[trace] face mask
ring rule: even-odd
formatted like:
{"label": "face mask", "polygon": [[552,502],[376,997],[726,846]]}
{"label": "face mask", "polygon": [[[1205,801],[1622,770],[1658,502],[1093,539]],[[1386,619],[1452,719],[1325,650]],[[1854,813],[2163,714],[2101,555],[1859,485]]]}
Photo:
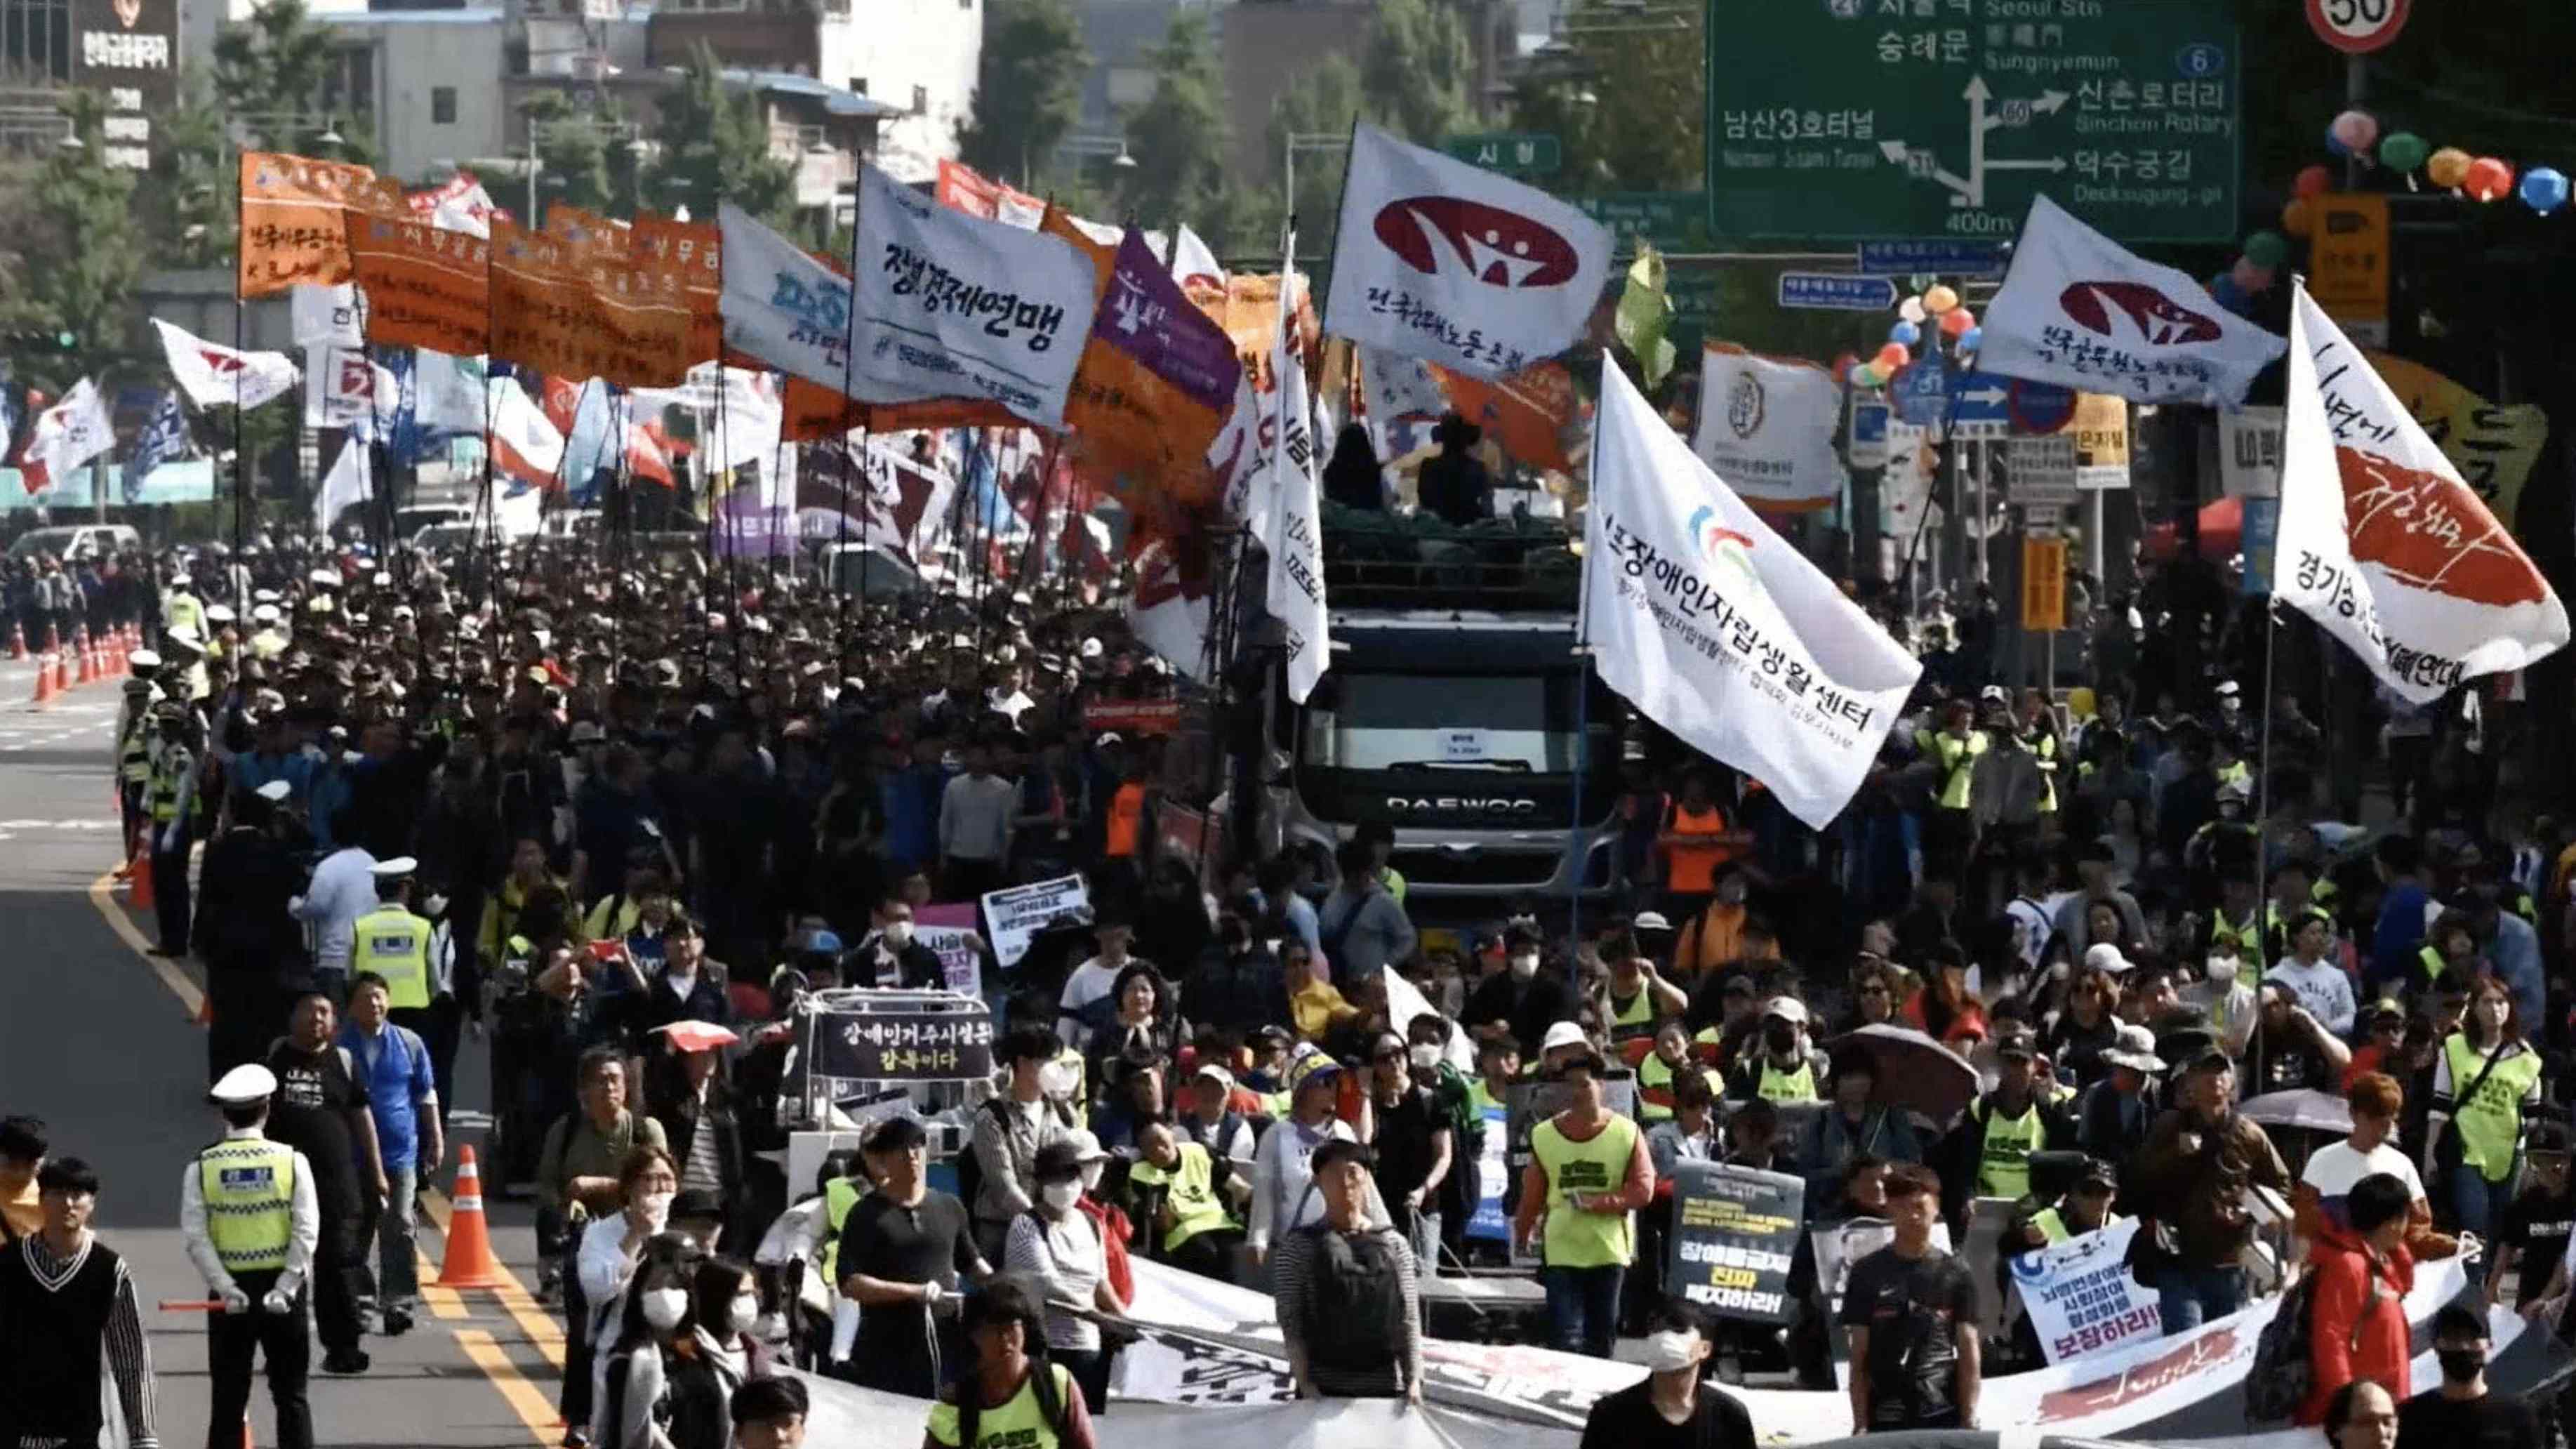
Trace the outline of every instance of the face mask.
{"label": "face mask", "polygon": [[2211,955],[2206,959],[2205,968],[2210,982],[2223,984],[2232,981],[2238,973],[2238,962],[2233,956]]}
{"label": "face mask", "polygon": [[1440,1047],[1432,1044],[1424,1043],[1412,1046],[1408,1054],[1411,1065],[1417,1070],[1428,1072],[1436,1069],[1441,1059]]}
{"label": "face mask", "polygon": [[669,1330],[677,1326],[686,1315],[689,1297],[684,1289],[665,1288],[647,1291],[642,1298],[642,1313],[649,1325],[657,1329]]}
{"label": "face mask", "polygon": [[655,1232],[661,1231],[666,1224],[674,1193],[658,1192],[644,1195],[638,1202]]}
{"label": "face mask", "polygon": [[1652,1373],[1671,1373],[1689,1368],[1697,1363],[1702,1340],[1696,1332],[1684,1330],[1665,1330],[1648,1335],[1645,1346],[1645,1364]]}
{"label": "face mask", "polygon": [[726,1320],[730,1331],[737,1334],[749,1332],[759,1315],[759,1302],[756,1297],[742,1296],[735,1298],[729,1306]]}
{"label": "face mask", "polygon": [[1081,1166],[1081,1185],[1083,1190],[1088,1192],[1096,1189],[1105,1174],[1102,1164],[1092,1163]]}
{"label": "face mask", "polygon": [[1527,980],[1534,978],[1539,964],[1539,957],[1534,954],[1513,955],[1509,960],[1509,970],[1516,979]]}
{"label": "face mask", "polygon": [[2444,1378],[2456,1382],[2464,1382],[2474,1379],[2482,1372],[2488,1361],[2488,1351],[2480,1349],[2437,1349],[2437,1357]]}
{"label": "face mask", "polygon": [[1073,1089],[1074,1081],[1071,1069],[1062,1063],[1050,1062],[1040,1069],[1039,1082],[1042,1094],[1052,1097],[1067,1096]]}
{"label": "face mask", "polygon": [[1080,1198],[1082,1187],[1078,1181],[1049,1183],[1042,1186],[1041,1190],[1044,1201],[1051,1208],[1059,1212],[1070,1210]]}
{"label": "face mask", "polygon": [[1507,919],[1507,925],[1520,927],[1535,930],[1537,926],[1537,918],[1533,915],[1518,915]]}
{"label": "face mask", "polygon": [[1786,1053],[1794,1049],[1797,1039],[1797,1033],[1793,1027],[1776,1023],[1764,1027],[1764,1038],[1766,1045],[1775,1053]]}
{"label": "face mask", "polygon": [[884,938],[890,946],[900,949],[908,945],[913,940],[914,923],[910,920],[896,920],[887,924],[883,931]]}

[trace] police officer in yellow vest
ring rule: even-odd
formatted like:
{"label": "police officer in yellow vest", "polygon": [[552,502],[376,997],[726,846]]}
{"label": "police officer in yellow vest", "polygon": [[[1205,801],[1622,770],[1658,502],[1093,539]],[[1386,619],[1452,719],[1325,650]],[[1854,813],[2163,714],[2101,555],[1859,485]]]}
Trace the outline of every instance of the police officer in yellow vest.
{"label": "police officer in yellow vest", "polygon": [[192,581],[184,571],[171,578],[161,600],[161,623],[165,634],[184,632],[200,639],[204,637],[206,620],[204,604],[194,595]]}
{"label": "police officer in yellow vest", "polygon": [[1602,1093],[1603,1060],[1587,1046],[1561,1063],[1561,1082],[1571,1105],[1534,1128],[1513,1222],[1514,1241],[1526,1243],[1537,1235],[1555,1349],[1609,1359],[1615,1344],[1621,1284],[1634,1256],[1633,1213],[1653,1197],[1654,1170],[1637,1123],[1607,1110]]}
{"label": "police officer in yellow vest", "polygon": [[115,773],[129,851],[140,830],[144,817],[144,797],[151,770],[151,754],[157,739],[150,715],[160,696],[152,678],[160,666],[160,657],[151,650],[135,650],[127,658],[132,675],[124,681],[116,733]]}
{"label": "police officer in yellow vest", "polygon": [[431,1029],[430,1008],[441,987],[431,953],[434,924],[408,908],[417,860],[406,856],[380,862],[372,868],[380,901],[378,908],[358,918],[354,928],[351,952],[351,975],[372,971],[387,983],[389,1020],[426,1038]]}
{"label": "police officer in yellow vest", "polygon": [[312,1449],[314,1439],[306,1392],[310,1347],[304,1289],[319,1237],[318,1201],[311,1165],[299,1151],[268,1140],[262,1131],[278,1081],[267,1067],[248,1063],[228,1072],[209,1093],[227,1123],[225,1137],[190,1160],[181,1185],[180,1225],[186,1250],[220,1308],[208,1316],[210,1398],[208,1449],[237,1444],[248,1401],[254,1352],[264,1353],[279,1449]]}
{"label": "police officer in yellow vest", "polygon": [[1946,1211],[1963,1222],[1969,1197],[1990,1197],[2016,1201],[2030,1194],[2029,1154],[2073,1143],[2074,1132],[2059,1103],[2040,1090],[2036,1036],[2027,1027],[2011,1026],[1997,1034],[1998,1086],[1972,1104],[1946,1145],[1942,1174]]}

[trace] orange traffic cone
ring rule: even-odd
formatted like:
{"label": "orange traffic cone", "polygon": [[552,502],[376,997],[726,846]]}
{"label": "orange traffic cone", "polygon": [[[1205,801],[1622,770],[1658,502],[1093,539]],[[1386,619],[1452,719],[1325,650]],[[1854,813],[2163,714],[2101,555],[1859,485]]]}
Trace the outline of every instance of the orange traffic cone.
{"label": "orange traffic cone", "polygon": [[461,1146],[453,1189],[453,1206],[446,1237],[446,1252],[438,1283],[444,1288],[499,1288],[507,1281],[492,1251],[482,1199],[477,1162],[472,1145]]}
{"label": "orange traffic cone", "polygon": [[57,661],[51,655],[39,657],[32,703],[36,707],[40,708],[50,703],[55,696],[54,669]]}
{"label": "orange traffic cone", "polygon": [[137,843],[128,867],[132,884],[129,900],[131,905],[137,909],[147,911],[156,909],[149,844],[151,825],[147,821],[145,838]]}
{"label": "orange traffic cone", "polygon": [[78,667],[74,684],[85,685],[96,682],[98,677],[95,666],[95,652],[85,635],[78,638],[74,647],[78,657]]}
{"label": "orange traffic cone", "polygon": [[69,662],[60,651],[52,656],[53,691],[58,694],[71,688],[71,678]]}

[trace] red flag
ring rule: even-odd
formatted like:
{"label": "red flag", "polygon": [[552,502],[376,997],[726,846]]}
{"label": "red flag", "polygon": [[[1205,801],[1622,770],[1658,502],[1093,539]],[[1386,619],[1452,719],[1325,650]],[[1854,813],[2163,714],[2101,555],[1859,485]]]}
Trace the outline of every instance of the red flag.
{"label": "red flag", "polygon": [[631,423],[626,428],[626,465],[630,477],[654,481],[665,487],[675,487],[675,478],[669,460],[655,439],[659,426]]}

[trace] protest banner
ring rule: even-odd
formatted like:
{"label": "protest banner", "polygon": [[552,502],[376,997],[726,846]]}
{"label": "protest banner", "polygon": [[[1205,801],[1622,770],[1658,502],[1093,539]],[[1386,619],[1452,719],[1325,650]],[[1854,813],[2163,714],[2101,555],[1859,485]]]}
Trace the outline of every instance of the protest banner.
{"label": "protest banner", "polygon": [[1665,1281],[1667,1291],[1726,1318],[1781,1324],[1789,1318],[1788,1277],[1803,1219],[1804,1183],[1799,1177],[1718,1163],[1687,1161],[1677,1163],[1674,1187],[1674,1228],[1669,1237]]}
{"label": "protest banner", "polygon": [[977,928],[976,906],[972,903],[935,903],[914,909],[914,939],[940,957],[946,984],[950,990],[977,997],[982,995],[981,967],[982,941]]}
{"label": "protest banner", "polygon": [[1104,700],[1085,704],[1083,715],[1085,727],[1095,732],[1109,730],[1132,734],[1167,736],[1178,732],[1183,716],[1183,707],[1179,701],[1138,700],[1134,701]]}
{"label": "protest banner", "polygon": [[492,238],[490,355],[550,376],[597,379],[623,387],[675,387],[686,379],[692,324],[677,268],[655,258],[614,257],[593,248],[586,256],[573,244],[495,219]]}
{"label": "protest banner", "polygon": [[991,1077],[993,1029],[990,1013],[980,1007],[971,1011],[821,1011],[813,1014],[810,1059],[813,1075],[837,1081],[981,1081]]}
{"label": "protest banner", "polygon": [[1062,916],[1087,924],[1093,919],[1087,885],[1082,875],[1074,874],[986,893],[981,902],[997,963],[1005,967],[1014,966],[1025,956],[1035,935]]}
{"label": "protest banner", "polygon": [[1468,1240],[1507,1243],[1510,1237],[1510,1224],[1505,1204],[1512,1178],[1509,1164],[1510,1144],[1508,1110],[1498,1104],[1477,1108],[1484,1127],[1480,1151],[1474,1163],[1474,1207],[1462,1233]]}
{"label": "protest banner", "polygon": [[333,285],[351,281],[352,272],[342,217],[348,209],[399,211],[406,205],[400,188],[367,168],[276,153],[246,151],[241,154],[239,177],[240,215],[237,285],[241,298],[269,296],[301,283]]}
{"label": "protest banner", "polygon": [[355,280],[365,288],[364,337],[373,344],[419,348],[453,356],[472,357],[488,352],[491,299],[489,293],[490,242],[469,234],[436,227],[422,220],[352,210],[345,215],[346,236]]}
{"label": "protest banner", "polygon": [[[722,321],[720,311],[723,247],[717,223],[683,222],[648,214],[634,220],[631,243],[634,255],[671,267],[680,280],[681,294],[690,314],[690,341],[685,361],[692,365],[717,359],[722,350]],[[755,366],[754,360],[726,359],[730,365]]]}
{"label": "protest banner", "polygon": [[2138,1284],[2129,1274],[2125,1259],[2139,1222],[2129,1219],[2009,1259],[2010,1273],[2049,1364],[2105,1352],[2137,1339],[2159,1337],[2163,1332],[2156,1293]]}
{"label": "protest banner", "polygon": [[1099,304],[1067,399],[1065,421],[1087,458],[1102,467],[1139,476],[1192,502],[1203,501],[1210,485],[1203,457],[1230,413],[1241,369],[1226,333],[1192,303],[1135,229],[1111,242],[1101,242],[1061,209],[1050,208],[1041,230],[1068,241],[1094,268]]}

